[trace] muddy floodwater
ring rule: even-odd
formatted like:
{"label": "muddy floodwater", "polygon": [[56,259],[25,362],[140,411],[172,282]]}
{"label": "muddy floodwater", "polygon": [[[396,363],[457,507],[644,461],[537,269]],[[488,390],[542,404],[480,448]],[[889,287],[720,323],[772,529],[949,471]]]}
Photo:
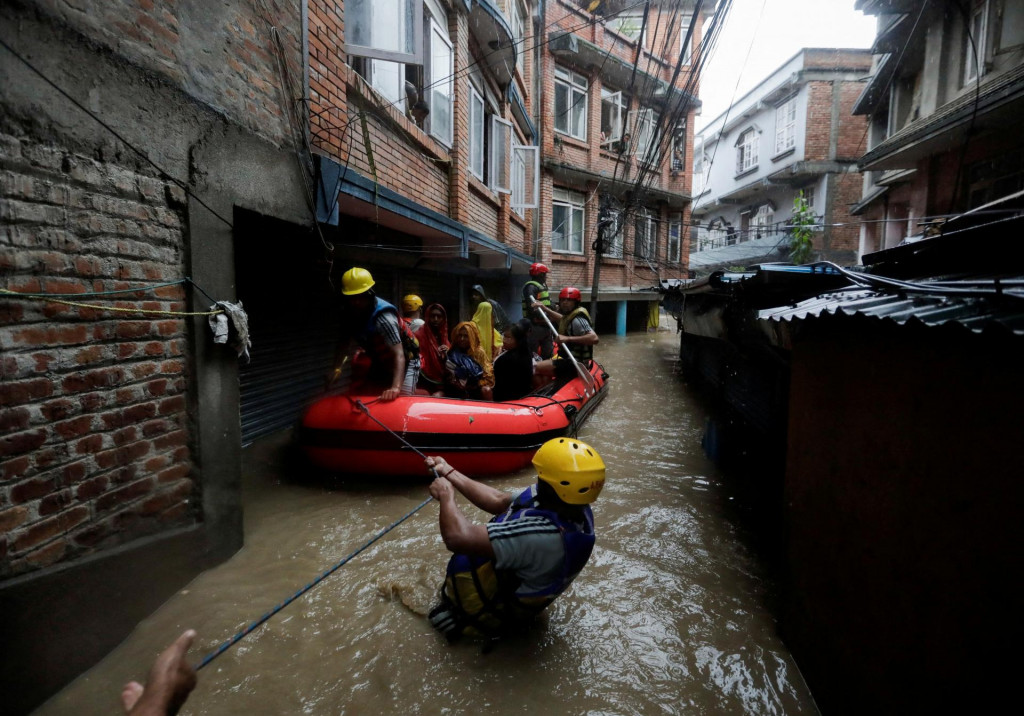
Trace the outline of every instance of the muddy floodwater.
{"label": "muddy floodwater", "polygon": [[[664,332],[603,338],[595,353],[611,375],[611,393],[579,434],[599,450],[609,468],[606,487],[594,506],[598,545],[585,571],[533,628],[487,652],[472,640],[450,645],[433,632],[424,616],[434,602],[448,555],[437,533],[437,506],[433,502],[200,672],[199,684],[182,713],[197,714],[600,714],[816,714],[814,703],[779,633],[770,608],[772,581],[736,508],[736,491],[701,452],[704,413],[695,397],[673,372],[678,336]],[[156,654],[187,627],[200,634],[191,654],[196,661],[426,499],[426,482],[316,481],[291,460],[285,435],[268,438],[245,450],[245,546],[230,561],[199,576],[138,627],[117,650],[42,707],[39,714],[117,714],[120,686],[129,679],[143,679]],[[526,471],[490,481],[509,492],[528,484],[534,473]],[[466,503],[467,513],[483,522],[484,515]]]}

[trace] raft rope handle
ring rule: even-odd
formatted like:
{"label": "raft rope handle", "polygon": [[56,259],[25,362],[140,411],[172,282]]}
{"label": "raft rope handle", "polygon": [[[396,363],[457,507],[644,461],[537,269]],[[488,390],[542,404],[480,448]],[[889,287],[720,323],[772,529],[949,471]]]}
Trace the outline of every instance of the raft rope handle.
{"label": "raft rope handle", "polygon": [[[393,529],[411,517],[435,499],[431,496],[405,515],[379,532],[367,542],[320,575],[314,580],[245,628],[223,643],[215,650],[202,659],[194,668],[198,672],[236,643],[251,633],[275,615],[321,582],[369,547]],[[374,417],[360,399],[355,402],[366,415],[383,427],[390,433],[425,459],[426,455]],[[439,475],[434,468],[430,468],[431,473],[435,478]]]}

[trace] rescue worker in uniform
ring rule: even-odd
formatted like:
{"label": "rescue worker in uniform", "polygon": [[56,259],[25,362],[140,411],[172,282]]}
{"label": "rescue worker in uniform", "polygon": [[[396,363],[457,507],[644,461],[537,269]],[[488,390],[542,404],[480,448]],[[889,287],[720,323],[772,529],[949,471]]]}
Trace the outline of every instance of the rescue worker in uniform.
{"label": "rescue worker in uniform", "polygon": [[390,401],[401,395],[413,395],[417,384],[420,364],[418,343],[407,322],[393,305],[376,296],[372,289],[375,283],[370,272],[355,266],[342,275],[342,293],[344,298],[342,332],[338,353],[338,363],[333,376],[338,378],[351,371],[353,355],[357,348],[362,348],[371,360],[367,378],[368,383],[384,387],[379,400]]}
{"label": "rescue worker in uniform", "polygon": [[[430,485],[430,493],[440,504],[439,528],[446,547],[454,553],[448,564],[440,602],[430,613],[431,624],[452,642],[462,635],[496,637],[520,628],[566,590],[588,561],[596,539],[590,506],[604,488],[605,466],[597,451],[582,441],[567,437],[548,440],[537,452],[532,462],[537,472],[537,482],[515,497],[461,474],[440,457],[426,457],[426,465],[435,469],[438,476]],[[471,522],[456,504],[456,491],[479,508],[495,516],[485,526]]]}
{"label": "rescue worker in uniform", "polygon": [[418,295],[410,294],[404,297],[402,301],[402,315],[409,324],[410,328],[414,333],[425,324],[421,311],[423,305],[423,301]]}
{"label": "rescue worker in uniform", "polygon": [[[593,347],[600,341],[591,324],[589,313],[582,305],[582,295],[577,287],[565,287],[560,291],[558,299],[559,312],[537,303],[533,305],[540,307],[553,321],[557,321],[558,341],[562,349],[568,350],[583,367],[588,368],[593,358]],[[536,372],[541,375],[555,375],[561,379],[574,377],[577,373],[570,360],[562,358],[561,353],[555,360],[539,362]]]}
{"label": "rescue worker in uniform", "polygon": [[544,320],[539,316],[534,308],[534,303],[539,303],[543,306],[550,307],[551,303],[547,285],[548,267],[542,263],[532,263],[529,270],[531,278],[523,287],[522,296],[522,306],[523,316],[531,321],[532,325],[529,337],[529,348],[532,353],[537,352],[539,347],[542,360],[552,358],[554,348],[551,334]]}

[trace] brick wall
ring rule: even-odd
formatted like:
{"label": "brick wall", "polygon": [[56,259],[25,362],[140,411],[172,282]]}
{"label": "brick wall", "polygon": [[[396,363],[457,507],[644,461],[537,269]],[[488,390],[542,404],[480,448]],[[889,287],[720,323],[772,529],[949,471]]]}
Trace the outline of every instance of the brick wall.
{"label": "brick wall", "polygon": [[832,83],[827,81],[812,81],[807,84],[808,103],[806,124],[805,159],[809,161],[820,161],[829,158],[832,121]]}
{"label": "brick wall", "polygon": [[[299,94],[302,72],[298,50],[301,45],[301,7],[298,0],[226,0],[208,3],[161,2],[154,0],[35,0],[30,3],[86,36],[93,42],[173,84],[198,101],[210,105],[255,134],[279,142],[292,135],[286,109]],[[272,25],[280,33],[293,83],[292,88],[283,89],[277,47],[270,30]]]}
{"label": "brick wall", "polygon": [[[194,493],[186,411],[186,324],[181,317],[120,313],[25,299],[0,299],[0,410],[0,578],[10,577],[196,519],[189,502]],[[65,147],[6,132],[0,135],[0,265],[5,289],[21,292],[78,293],[114,290],[177,280],[184,275],[182,248],[184,196],[179,189],[134,166],[99,161]],[[110,307],[184,311],[185,304],[181,285],[146,293],[103,298],[82,296],[79,302]]]}

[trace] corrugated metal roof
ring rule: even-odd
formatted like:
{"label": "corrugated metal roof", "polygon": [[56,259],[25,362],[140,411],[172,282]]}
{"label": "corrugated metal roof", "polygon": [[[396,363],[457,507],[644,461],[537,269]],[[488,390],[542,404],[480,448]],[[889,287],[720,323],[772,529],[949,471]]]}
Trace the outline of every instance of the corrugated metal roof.
{"label": "corrugated metal roof", "polygon": [[891,321],[901,325],[915,322],[928,326],[937,326],[951,323],[960,325],[976,333],[994,329],[1009,331],[1017,335],[1024,335],[1024,300],[1015,297],[989,298],[884,293],[870,289],[857,288],[822,295],[790,306],[766,309],[758,312],[759,320],[792,322],[821,316],[825,314],[868,317]]}

